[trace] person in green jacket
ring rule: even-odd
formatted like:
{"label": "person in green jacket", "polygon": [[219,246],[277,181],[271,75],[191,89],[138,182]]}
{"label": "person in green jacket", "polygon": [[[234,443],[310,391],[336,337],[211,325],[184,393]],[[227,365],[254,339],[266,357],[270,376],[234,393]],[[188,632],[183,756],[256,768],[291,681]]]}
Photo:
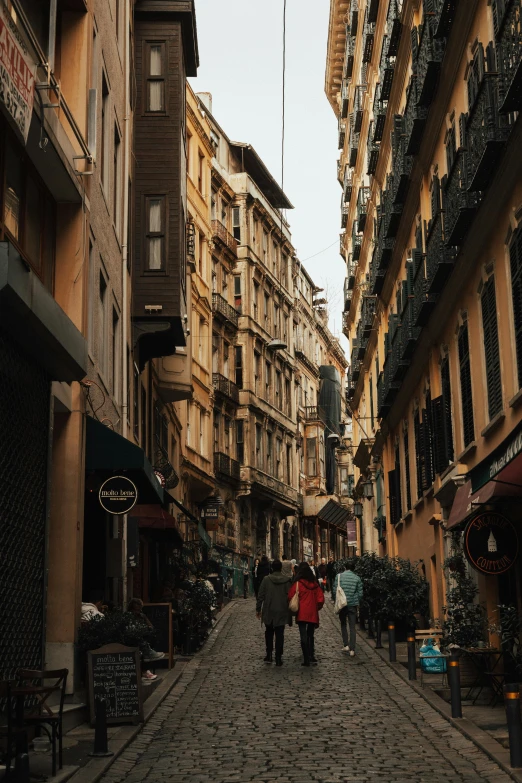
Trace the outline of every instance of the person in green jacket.
{"label": "person in green jacket", "polygon": [[266,656],[263,660],[267,663],[272,663],[273,642],[275,637],[275,656],[276,666],[281,666],[284,643],[284,629],[288,619],[288,593],[291,582],[290,578],[282,573],[282,561],[274,560],[272,564],[272,573],[264,577],[259,589],[256,605],[256,613],[265,625]]}
{"label": "person in green jacket", "polygon": [[[333,590],[333,595],[335,596],[339,583],[346,596],[347,604],[339,613],[343,643],[343,652],[348,653],[352,658],[355,654],[356,638],[356,622],[357,608],[363,596],[363,589],[362,580],[349,568],[337,575],[334,581]],[[350,635],[348,640],[347,621],[348,620]]]}

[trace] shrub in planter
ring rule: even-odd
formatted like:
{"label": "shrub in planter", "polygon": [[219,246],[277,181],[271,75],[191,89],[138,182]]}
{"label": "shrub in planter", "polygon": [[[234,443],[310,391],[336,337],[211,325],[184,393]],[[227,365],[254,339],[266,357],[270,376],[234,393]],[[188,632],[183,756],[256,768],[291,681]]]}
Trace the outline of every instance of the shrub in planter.
{"label": "shrub in planter", "polygon": [[104,617],[96,616],[79,628],[77,647],[82,654],[90,650],[96,649],[105,645],[117,643],[132,647],[139,647],[144,643],[154,646],[156,631],[135,617],[133,613],[116,610],[106,614]]}
{"label": "shrub in planter", "polygon": [[179,605],[179,614],[185,630],[185,652],[193,652],[196,645],[201,646],[207,637],[212,621],[212,612],[217,604],[215,591],[208,587],[205,581],[197,581],[189,586]]}
{"label": "shrub in planter", "polygon": [[474,582],[467,573],[463,553],[455,553],[443,563],[443,567],[452,571],[453,585],[447,592],[447,605],[443,607],[446,617],[442,625],[443,635],[443,645],[462,648],[475,647],[480,643],[484,642],[486,635],[486,616],[482,607],[475,601],[478,591]]}

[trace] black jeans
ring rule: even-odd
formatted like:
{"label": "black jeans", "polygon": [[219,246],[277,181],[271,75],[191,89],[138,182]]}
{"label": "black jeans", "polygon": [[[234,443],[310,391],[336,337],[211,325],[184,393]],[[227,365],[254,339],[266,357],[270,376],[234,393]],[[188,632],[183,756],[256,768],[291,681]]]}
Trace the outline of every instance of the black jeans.
{"label": "black jeans", "polygon": [[275,627],[271,624],[265,627],[265,632],[266,650],[267,656],[271,656],[273,651],[273,640],[275,634],[275,655],[277,659],[282,657],[284,645],[284,625]]}
{"label": "black jeans", "polygon": [[300,633],[301,646],[305,663],[309,663],[315,656],[314,637],[315,628],[316,628],[315,624],[301,621],[297,621]]}
{"label": "black jeans", "polygon": [[[346,606],[339,612],[339,616],[344,647],[349,645],[351,650],[355,651],[356,637],[356,624],[357,606]],[[348,640],[348,636],[347,622],[348,620],[350,635]]]}

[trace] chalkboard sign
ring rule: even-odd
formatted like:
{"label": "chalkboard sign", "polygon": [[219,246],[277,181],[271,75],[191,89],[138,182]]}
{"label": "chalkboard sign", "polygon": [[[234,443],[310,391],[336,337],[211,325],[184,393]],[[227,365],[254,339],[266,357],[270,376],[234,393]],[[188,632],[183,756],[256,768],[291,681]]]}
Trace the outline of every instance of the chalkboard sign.
{"label": "chalkboard sign", "polygon": [[104,699],[106,703],[107,715],[107,723],[138,723],[143,721],[143,705],[141,695],[141,687],[140,654],[138,649],[117,644],[111,644],[88,652],[88,668],[91,724],[95,722],[95,707],[96,701]]}
{"label": "chalkboard sign", "polygon": [[168,668],[172,668],[173,642],[172,615],[172,605],[169,603],[145,603],[143,606],[143,611],[152,624],[156,632],[156,637],[157,641],[154,644],[155,649],[165,653],[165,660],[167,660]]}

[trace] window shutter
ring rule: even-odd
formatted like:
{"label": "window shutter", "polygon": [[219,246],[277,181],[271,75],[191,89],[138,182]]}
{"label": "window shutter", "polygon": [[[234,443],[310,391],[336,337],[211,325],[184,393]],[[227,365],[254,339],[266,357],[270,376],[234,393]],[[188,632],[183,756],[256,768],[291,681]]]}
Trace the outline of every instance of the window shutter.
{"label": "window shutter", "polygon": [[411,487],[410,470],[409,447],[409,435],[408,430],[405,430],[403,438],[404,451],[405,467],[405,475],[406,497],[406,510],[408,511],[412,508]]}
{"label": "window shutter", "polygon": [[418,27],[413,27],[411,31],[411,42],[412,62],[416,62],[418,54]]}
{"label": "window shutter", "polygon": [[423,440],[424,452],[424,466],[423,477],[424,481],[423,488],[425,490],[429,488],[433,482],[433,466],[432,435],[431,410],[431,399],[428,395],[426,402],[427,407],[423,410],[422,415]]}
{"label": "window shutter", "polygon": [[499,350],[496,306],[495,283],[494,277],[490,277],[484,286],[481,296],[481,300],[483,327],[484,349],[486,368],[486,378],[487,384],[489,416],[491,420],[502,408],[502,391]]}
{"label": "window shutter", "polygon": [[402,518],[402,491],[400,453],[399,444],[397,440],[395,447],[395,492],[396,504],[397,522]]}
{"label": "window shutter", "polygon": [[431,196],[431,212],[432,222],[440,212],[440,181],[438,177],[434,176],[432,181]]}
{"label": "window shutter", "polygon": [[470,113],[476,100],[484,74],[484,52],[482,44],[479,43],[476,50],[475,54],[468,73],[467,85],[468,99],[468,106]]}
{"label": "window shutter", "polygon": [[388,471],[388,488],[389,494],[390,514],[390,518],[391,524],[395,525],[399,521],[396,492],[396,470]]}
{"label": "window shutter", "polygon": [[447,453],[446,434],[444,423],[444,403],[442,395],[432,400],[431,407],[431,414],[433,433],[433,456],[434,470],[435,474],[439,474],[443,472],[448,465]]}
{"label": "window shutter", "polygon": [[445,435],[446,455],[448,464],[454,461],[453,431],[452,426],[451,399],[451,390],[450,377],[449,360],[447,355],[442,363],[441,370],[441,378],[443,409],[443,423]]}
{"label": "window shutter", "polygon": [[462,415],[464,442],[466,448],[474,439],[474,428],[473,405],[470,364],[469,345],[468,327],[466,322],[461,329],[459,334],[458,343],[460,377],[461,393]]}
{"label": "window shutter", "polygon": [[510,261],[512,293],[515,339],[515,344],[518,374],[518,382],[519,388],[522,388],[522,230],[519,229],[510,246]]}
{"label": "window shutter", "polygon": [[424,450],[423,427],[420,420],[420,415],[418,411],[415,413],[414,424],[415,446],[417,493],[418,498],[422,497],[424,483],[423,479],[424,467]]}
{"label": "window shutter", "polygon": [[467,149],[467,138],[466,133],[467,113],[461,113],[459,119],[459,143],[460,149],[464,150]]}

